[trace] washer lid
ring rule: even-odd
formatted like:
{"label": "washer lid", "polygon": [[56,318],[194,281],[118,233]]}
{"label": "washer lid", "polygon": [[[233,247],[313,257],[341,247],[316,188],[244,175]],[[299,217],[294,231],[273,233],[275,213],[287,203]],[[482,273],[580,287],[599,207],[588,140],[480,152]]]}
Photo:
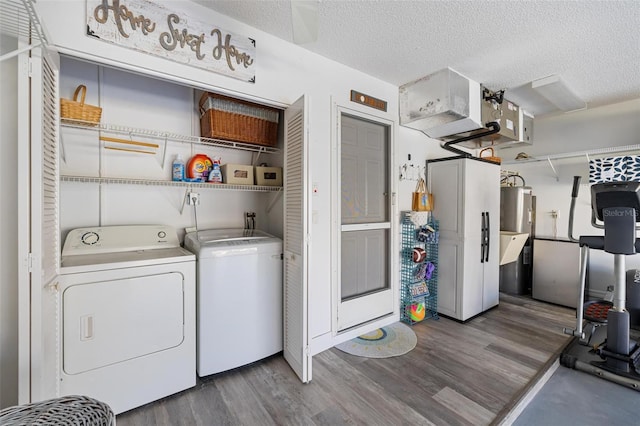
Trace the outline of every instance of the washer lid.
{"label": "washer lid", "polygon": [[202,247],[211,245],[213,243],[217,243],[227,241],[247,241],[264,239],[269,238],[276,238],[265,232],[258,230],[248,230],[240,228],[233,228],[231,229],[214,229],[197,231],[186,234],[184,242],[184,246],[195,253],[199,252]]}

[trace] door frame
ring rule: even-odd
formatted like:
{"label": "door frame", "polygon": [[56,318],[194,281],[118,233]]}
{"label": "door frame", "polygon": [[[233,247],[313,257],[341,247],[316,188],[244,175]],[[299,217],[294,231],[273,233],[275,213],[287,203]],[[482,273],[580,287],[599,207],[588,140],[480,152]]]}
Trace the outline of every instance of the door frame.
{"label": "door frame", "polygon": [[[331,130],[331,162],[330,175],[331,199],[331,308],[332,336],[349,333],[366,324],[379,322],[380,318],[373,318],[368,321],[343,330],[338,330],[338,306],[340,302],[341,252],[340,236],[341,232],[341,197],[340,184],[341,164],[340,160],[341,134],[341,115],[346,114],[358,118],[375,122],[389,127],[389,173],[391,201],[390,211],[389,260],[389,268],[390,290],[393,295],[398,295],[399,284],[398,259],[397,253],[399,248],[398,231],[399,233],[397,190],[398,184],[395,171],[395,146],[397,126],[397,121],[390,119],[389,113],[379,112],[357,108],[352,105],[347,106],[332,99]],[[399,296],[394,298],[392,316],[399,319]]]}

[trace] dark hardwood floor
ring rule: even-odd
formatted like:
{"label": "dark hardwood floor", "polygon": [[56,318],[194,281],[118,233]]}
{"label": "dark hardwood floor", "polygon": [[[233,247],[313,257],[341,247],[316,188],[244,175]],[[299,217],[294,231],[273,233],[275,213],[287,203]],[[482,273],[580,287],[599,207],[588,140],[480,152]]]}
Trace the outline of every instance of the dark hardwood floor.
{"label": "dark hardwood floor", "polygon": [[233,371],[200,379],[196,387],[117,416],[117,425],[272,425],[487,425],[497,420],[534,377],[570,338],[562,334],[562,327],[574,325],[575,311],[525,298],[501,294],[500,306],[463,324],[443,317],[437,321],[431,319],[412,326],[418,337],[417,347],[407,354],[399,357],[379,359],[356,357],[333,348],[313,357],[313,380],[304,386],[280,355]]}

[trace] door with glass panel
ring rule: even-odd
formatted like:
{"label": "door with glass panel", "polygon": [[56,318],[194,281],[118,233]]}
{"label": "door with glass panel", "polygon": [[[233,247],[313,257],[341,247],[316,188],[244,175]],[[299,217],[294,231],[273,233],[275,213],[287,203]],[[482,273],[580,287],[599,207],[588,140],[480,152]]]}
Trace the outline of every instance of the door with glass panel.
{"label": "door with glass panel", "polygon": [[340,257],[338,315],[338,329],[343,330],[389,314],[393,312],[394,301],[390,276],[391,214],[390,154],[391,125],[341,111],[339,119],[339,156],[340,168],[339,187],[341,196],[339,243]]}

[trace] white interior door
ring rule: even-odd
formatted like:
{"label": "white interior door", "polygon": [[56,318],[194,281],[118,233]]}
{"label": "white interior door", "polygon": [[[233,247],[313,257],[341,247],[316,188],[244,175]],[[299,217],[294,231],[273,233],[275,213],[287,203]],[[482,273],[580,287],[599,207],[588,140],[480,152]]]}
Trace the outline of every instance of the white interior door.
{"label": "white interior door", "polygon": [[[58,315],[59,305],[57,286],[60,261],[59,226],[59,162],[58,158],[59,136],[59,66],[57,54],[37,46],[27,56],[21,55],[20,80],[28,79],[30,94],[27,98],[28,107],[20,101],[18,106],[21,112],[27,111],[26,116],[21,116],[18,125],[19,140],[28,144],[19,148],[18,160],[27,177],[19,179],[19,201],[21,219],[19,235],[21,239],[19,250],[24,265],[20,268],[19,295],[20,310],[19,319],[19,402],[23,403],[40,400],[57,396],[59,387]],[[26,67],[21,66],[24,59]]]}
{"label": "white interior door", "polygon": [[391,156],[391,125],[366,117],[340,112],[339,136],[340,190],[340,271],[338,311],[338,329],[343,330],[393,312],[395,301],[391,277],[391,255],[392,249],[390,160]]}
{"label": "white interior door", "polygon": [[308,185],[308,127],[304,95],[284,112],[285,127],[284,192],[285,207],[284,222],[284,357],[303,383],[310,381],[312,376],[308,329],[308,219],[309,208]]}

